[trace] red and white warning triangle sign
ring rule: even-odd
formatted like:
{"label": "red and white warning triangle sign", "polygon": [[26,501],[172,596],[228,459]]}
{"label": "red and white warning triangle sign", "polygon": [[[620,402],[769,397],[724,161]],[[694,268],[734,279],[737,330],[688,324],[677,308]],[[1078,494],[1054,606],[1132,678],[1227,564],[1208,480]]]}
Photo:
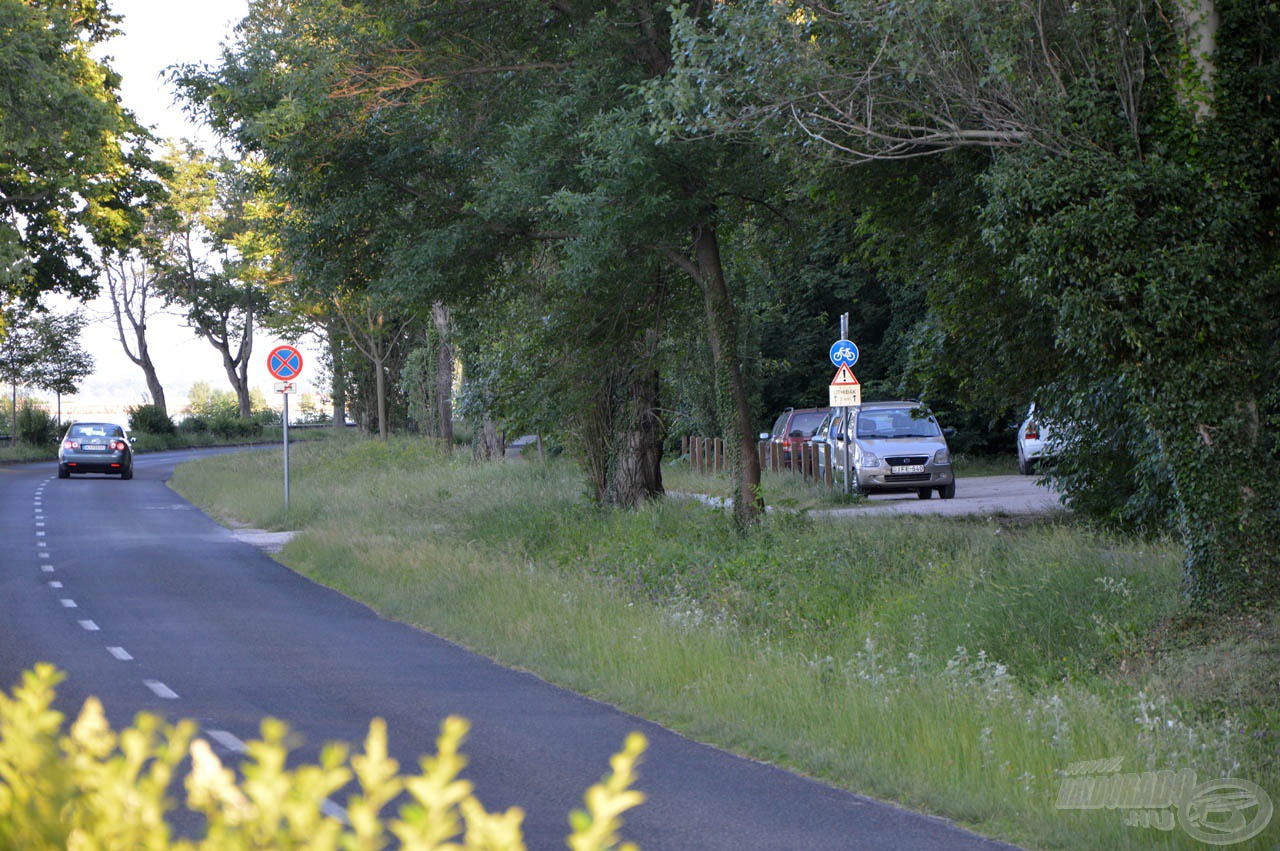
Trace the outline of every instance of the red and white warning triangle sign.
{"label": "red and white warning triangle sign", "polygon": [[831,407],[852,407],[861,405],[861,399],[860,384],[847,364],[841,364],[829,388],[829,403]]}
{"label": "red and white warning triangle sign", "polygon": [[836,374],[831,383],[832,386],[859,386],[859,383],[847,364],[841,364]]}

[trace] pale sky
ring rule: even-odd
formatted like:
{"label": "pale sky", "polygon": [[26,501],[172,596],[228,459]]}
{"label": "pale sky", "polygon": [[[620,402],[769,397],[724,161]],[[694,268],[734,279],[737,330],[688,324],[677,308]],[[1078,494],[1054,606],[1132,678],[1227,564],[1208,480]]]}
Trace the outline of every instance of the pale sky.
{"label": "pale sky", "polygon": [[[174,64],[217,61],[221,44],[230,39],[234,26],[247,14],[247,0],[109,0],[112,11],[122,16],[121,36],[107,43],[101,51],[122,78],[121,93],[124,104],[161,139],[193,139],[209,149],[217,144],[213,134],[190,123],[174,101],[175,93],[162,77],[164,70]],[[109,300],[101,298],[86,307],[48,300],[60,313],[83,308],[93,320],[80,342],[95,357],[96,373],[82,382],[79,394],[63,399],[63,409],[90,408],[119,411],[143,401],[147,393],[142,371],[126,357],[117,336]],[[189,388],[195,381],[205,381],[215,388],[231,390],[219,355],[209,343],[200,339],[177,316],[153,316],[148,323],[148,339],[171,415],[181,412]],[[261,389],[271,405],[281,400],[274,390],[275,379],[266,370],[267,353],[283,340],[257,333],[250,362],[250,385]],[[311,381],[317,377],[315,350],[303,344],[304,366],[298,390],[313,393]],[[297,397],[291,400],[291,414],[297,412]]]}

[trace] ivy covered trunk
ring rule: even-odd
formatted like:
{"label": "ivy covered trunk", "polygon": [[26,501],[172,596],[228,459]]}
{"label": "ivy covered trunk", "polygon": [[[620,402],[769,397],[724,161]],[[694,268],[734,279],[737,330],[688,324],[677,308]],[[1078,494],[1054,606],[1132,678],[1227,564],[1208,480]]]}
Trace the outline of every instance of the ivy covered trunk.
{"label": "ivy covered trunk", "polygon": [[703,223],[694,229],[694,254],[699,282],[703,290],[715,371],[717,402],[722,421],[729,431],[726,441],[735,478],[734,516],[740,523],[750,524],[758,520],[765,509],[760,487],[761,471],[757,454],[749,402],[738,351],[736,314],[726,286],[716,231],[710,223]]}
{"label": "ivy covered trunk", "polygon": [[615,426],[617,441],[609,474],[608,501],[617,507],[632,508],[663,494],[661,469],[663,430],[659,414],[660,390],[659,372],[654,364],[658,346],[658,331],[650,329],[644,336],[643,350],[633,366],[626,371],[621,421]]}
{"label": "ivy covered trunk", "polygon": [[1185,578],[1187,594],[1195,607],[1207,611],[1273,604],[1280,596],[1280,489],[1280,464],[1264,444],[1256,402],[1209,399],[1183,406],[1167,404],[1166,409],[1185,410],[1192,416],[1165,418],[1154,426],[1170,470],[1179,514],[1179,532],[1185,547]]}

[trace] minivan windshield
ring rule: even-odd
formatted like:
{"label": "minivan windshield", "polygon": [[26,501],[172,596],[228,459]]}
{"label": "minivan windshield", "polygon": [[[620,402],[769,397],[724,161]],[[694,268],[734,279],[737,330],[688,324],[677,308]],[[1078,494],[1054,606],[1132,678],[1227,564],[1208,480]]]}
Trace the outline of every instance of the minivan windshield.
{"label": "minivan windshield", "polygon": [[858,413],[856,435],[861,439],[933,438],[942,435],[935,418],[918,409],[901,408],[891,409],[864,410]]}

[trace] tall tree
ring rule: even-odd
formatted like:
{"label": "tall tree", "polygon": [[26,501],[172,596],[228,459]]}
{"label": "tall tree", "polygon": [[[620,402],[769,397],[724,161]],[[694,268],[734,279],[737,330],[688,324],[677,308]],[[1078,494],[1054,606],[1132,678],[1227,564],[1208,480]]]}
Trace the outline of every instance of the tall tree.
{"label": "tall tree", "polygon": [[227,378],[238,399],[240,418],[249,419],[251,408],[248,368],[254,345],[255,326],[268,303],[260,257],[243,249],[253,236],[246,209],[254,199],[254,172],[251,165],[222,157],[213,158],[189,146],[182,150],[172,149],[167,157],[169,198],[165,215],[155,217],[153,259],[162,271],[157,283],[168,301],[182,306],[190,326],[219,353]]}
{"label": "tall tree", "polygon": [[118,102],[119,77],[92,54],[113,32],[118,20],[101,0],[0,0],[0,78],[7,83],[0,87],[0,291],[33,304],[41,292],[60,291],[79,298],[95,293],[93,245],[116,246],[125,243],[139,225],[138,212],[158,188],[149,175],[148,136]]}
{"label": "tall tree", "polygon": [[56,394],[57,422],[61,424],[61,400],[63,395],[74,394],[83,378],[94,371],[94,359],[82,346],[79,339],[87,322],[83,315],[77,313],[61,315],[46,313],[33,317],[32,326],[33,337],[39,346],[31,376],[34,387]]}
{"label": "tall tree", "polygon": [[167,402],[147,338],[148,320],[158,294],[156,288],[158,272],[145,258],[136,252],[114,256],[103,263],[103,271],[107,284],[119,341],[128,359],[143,371],[152,403],[167,415]]}

